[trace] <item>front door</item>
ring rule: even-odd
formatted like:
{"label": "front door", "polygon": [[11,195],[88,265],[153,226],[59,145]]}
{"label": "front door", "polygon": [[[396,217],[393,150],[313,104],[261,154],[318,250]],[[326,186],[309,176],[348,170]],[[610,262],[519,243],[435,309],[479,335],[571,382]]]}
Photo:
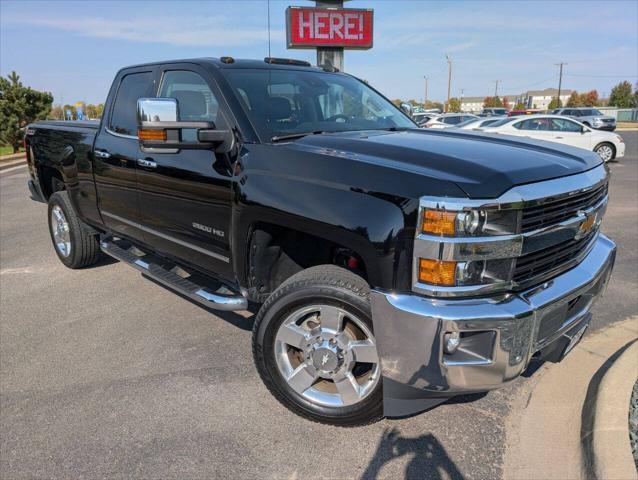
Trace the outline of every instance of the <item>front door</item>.
{"label": "front door", "polygon": [[[156,150],[151,153],[142,153],[138,162],[138,179],[141,222],[145,229],[146,242],[160,252],[230,279],[233,275],[230,260],[231,184],[232,170],[227,156],[217,154],[211,149],[196,150],[183,149],[176,152]],[[178,102],[179,120],[213,122],[218,129],[228,126],[220,107],[218,90],[213,81],[206,82],[204,72],[191,64],[166,67],[160,71],[161,78],[157,96],[164,98],[175,98]],[[182,138],[192,135],[195,141],[196,131],[182,131]]]}
{"label": "front door", "polygon": [[590,150],[591,148],[591,136],[588,132],[584,132],[581,125],[571,120],[564,118],[552,118],[551,122],[552,140],[561,143]]}
{"label": "front door", "polygon": [[128,237],[143,241],[143,232],[139,227],[139,208],[137,190],[137,160],[141,153],[137,136],[136,104],[139,97],[148,97],[152,90],[154,72],[148,69],[146,71],[130,70],[119,76],[114,83],[107,105],[111,105],[109,110],[105,111],[99,134],[96,138],[93,155],[94,173],[100,211],[105,225],[114,231]]}

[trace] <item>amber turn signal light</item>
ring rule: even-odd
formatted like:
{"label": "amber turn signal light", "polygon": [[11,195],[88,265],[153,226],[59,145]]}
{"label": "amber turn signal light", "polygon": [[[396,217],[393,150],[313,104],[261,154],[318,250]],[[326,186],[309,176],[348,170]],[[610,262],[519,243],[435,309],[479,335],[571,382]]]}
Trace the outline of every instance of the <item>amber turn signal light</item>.
{"label": "amber turn signal light", "polygon": [[457,262],[451,261],[441,261],[421,258],[419,261],[419,272],[418,277],[420,282],[442,286],[456,286],[456,268]]}
{"label": "amber turn signal light", "polygon": [[422,231],[427,233],[452,236],[455,235],[456,229],[456,212],[452,212],[431,210],[425,210],[423,215],[422,224]]}
{"label": "amber turn signal light", "polygon": [[165,130],[147,129],[138,129],[138,136],[139,140],[145,140],[154,141],[152,140],[161,141],[166,141],[167,135]]}

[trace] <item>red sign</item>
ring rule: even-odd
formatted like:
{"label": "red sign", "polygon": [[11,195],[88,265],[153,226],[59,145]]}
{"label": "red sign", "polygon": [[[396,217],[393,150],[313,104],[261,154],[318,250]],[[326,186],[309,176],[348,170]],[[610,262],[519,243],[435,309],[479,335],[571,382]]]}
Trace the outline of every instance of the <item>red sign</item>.
{"label": "red sign", "polygon": [[373,41],[373,10],[365,9],[344,9],[301,7],[287,7],[287,38],[288,48],[343,47],[349,49],[368,49],[372,47]]}

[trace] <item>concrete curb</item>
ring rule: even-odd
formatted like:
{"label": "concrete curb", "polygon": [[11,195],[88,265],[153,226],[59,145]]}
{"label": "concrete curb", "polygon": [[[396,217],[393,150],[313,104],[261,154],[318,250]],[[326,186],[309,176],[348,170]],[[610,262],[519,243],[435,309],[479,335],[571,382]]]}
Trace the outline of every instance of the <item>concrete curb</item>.
{"label": "concrete curb", "polygon": [[3,171],[17,166],[26,165],[26,158],[19,158],[17,159],[4,161],[0,162],[0,171]]}
{"label": "concrete curb", "polygon": [[[595,458],[601,458],[608,453],[611,445],[606,445],[595,457],[593,453],[593,423],[596,401],[604,374],[626,350],[638,336],[638,316],[634,316],[586,336],[560,364],[544,363],[530,378],[522,381],[507,419],[507,444],[504,462],[503,478],[525,480],[607,479],[607,477],[596,477]],[[629,398],[623,406],[626,449],[629,448],[628,421]]]}
{"label": "concrete curb", "polygon": [[0,156],[0,164],[14,160],[21,159],[26,159],[26,155],[25,152],[20,152],[18,153]]}
{"label": "concrete curb", "polygon": [[603,376],[596,398],[592,436],[595,472],[598,479],[638,479],[638,475],[631,451],[628,430],[628,410],[633,387],[638,377],[638,342],[633,342],[612,365]]}

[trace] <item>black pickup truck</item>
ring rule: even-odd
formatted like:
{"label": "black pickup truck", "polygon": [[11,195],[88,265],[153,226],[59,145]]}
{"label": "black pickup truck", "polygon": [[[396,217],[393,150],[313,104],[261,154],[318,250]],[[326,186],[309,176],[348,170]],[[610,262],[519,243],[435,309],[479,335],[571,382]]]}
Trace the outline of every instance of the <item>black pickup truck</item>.
{"label": "black pickup truck", "polygon": [[55,251],[66,267],[80,268],[94,263],[103,251],[175,291],[210,308],[225,310],[258,309],[253,330],[253,358],[266,387],[289,409],[309,419],[339,425],[361,425],[386,416],[402,416],[421,411],[458,394],[492,390],[518,377],[534,359],[560,360],[582,336],[590,320],[590,308],[607,283],[615,258],[615,244],[598,231],[608,200],[608,169],[594,152],[535,141],[463,131],[420,130],[405,113],[364,82],[332,68],[313,67],[305,62],[267,58],[262,61],[223,57],[154,63],[124,68],[116,75],[100,122],[38,122],[27,127],[26,141],[32,198],[48,203],[48,220]]}

